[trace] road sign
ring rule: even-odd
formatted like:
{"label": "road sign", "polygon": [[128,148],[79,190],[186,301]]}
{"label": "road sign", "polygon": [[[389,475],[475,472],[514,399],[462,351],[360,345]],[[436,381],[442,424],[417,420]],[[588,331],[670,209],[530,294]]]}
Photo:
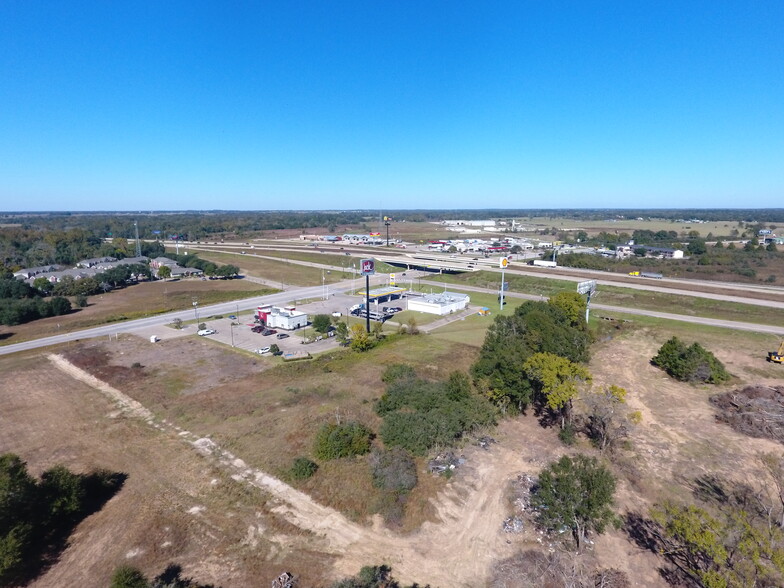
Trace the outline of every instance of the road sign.
{"label": "road sign", "polygon": [[589,280],[578,283],[577,290],[578,294],[586,294],[595,291],[596,287],[596,280]]}
{"label": "road sign", "polygon": [[505,269],[509,264],[509,258],[507,257],[501,257],[499,260],[499,266],[501,269]]}
{"label": "road sign", "polygon": [[362,259],[360,263],[360,270],[361,275],[365,275],[366,276],[375,274],[375,259]]}

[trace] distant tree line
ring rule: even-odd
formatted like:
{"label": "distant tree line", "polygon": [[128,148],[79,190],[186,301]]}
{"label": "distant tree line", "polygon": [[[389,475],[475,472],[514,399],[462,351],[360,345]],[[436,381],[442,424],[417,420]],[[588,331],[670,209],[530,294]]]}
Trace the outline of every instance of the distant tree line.
{"label": "distant tree line", "polygon": [[[128,238],[114,238],[110,241],[105,240],[106,235],[101,231],[92,230],[88,228],[72,228],[58,229],[48,228],[44,222],[43,226],[17,227],[4,227],[0,229],[0,268],[14,270],[25,267],[36,267],[54,264],[72,266],[82,259],[111,256],[120,259],[135,256],[135,243],[129,243]],[[141,242],[142,256],[155,257],[163,254],[165,250],[162,244],[153,242]]]}

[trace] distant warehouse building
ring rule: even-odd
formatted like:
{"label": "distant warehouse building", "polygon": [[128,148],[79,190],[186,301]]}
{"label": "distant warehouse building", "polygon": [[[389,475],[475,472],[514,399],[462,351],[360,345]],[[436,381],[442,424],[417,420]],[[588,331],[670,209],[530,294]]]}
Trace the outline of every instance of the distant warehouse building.
{"label": "distant warehouse building", "polygon": [[262,306],[257,308],[257,317],[266,327],[277,329],[292,330],[307,326],[308,322],[308,316],[305,312],[298,311],[292,306],[287,306],[282,308],[271,306]]}
{"label": "distant warehouse building", "polygon": [[428,294],[418,298],[408,298],[408,310],[411,310],[433,314],[441,315],[445,315],[465,309],[470,300],[469,296],[464,294],[451,292],[444,292],[435,294]]}

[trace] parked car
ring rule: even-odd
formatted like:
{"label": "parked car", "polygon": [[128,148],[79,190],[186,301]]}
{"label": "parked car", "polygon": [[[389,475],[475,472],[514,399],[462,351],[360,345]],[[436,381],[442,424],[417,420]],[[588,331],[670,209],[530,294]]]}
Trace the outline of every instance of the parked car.
{"label": "parked car", "polygon": [[277,339],[284,339],[289,337],[289,334],[285,333],[280,333],[278,334],[277,335]]}
{"label": "parked car", "polygon": [[216,333],[217,331],[213,329],[204,329],[197,331],[197,335],[202,336],[212,335]]}
{"label": "parked car", "polygon": [[228,315],[228,318],[232,320],[236,320],[237,318],[236,316],[232,314],[233,315]]}
{"label": "parked car", "polygon": [[263,354],[269,353],[271,350],[272,349],[268,346],[265,347],[261,348],[259,348],[254,350],[254,353]]}
{"label": "parked car", "polygon": [[261,325],[256,325],[251,328],[251,330],[252,332],[257,333],[262,333],[265,329],[265,327]]}
{"label": "parked car", "polygon": [[265,336],[276,334],[278,332],[274,329],[266,329],[262,331],[262,335]]}

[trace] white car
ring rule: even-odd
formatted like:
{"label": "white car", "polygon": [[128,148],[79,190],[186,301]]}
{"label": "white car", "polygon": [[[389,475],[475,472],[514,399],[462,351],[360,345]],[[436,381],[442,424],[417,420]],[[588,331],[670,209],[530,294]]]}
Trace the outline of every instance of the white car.
{"label": "white car", "polygon": [[216,333],[217,331],[213,329],[204,329],[197,331],[197,335],[202,336],[212,335]]}
{"label": "white car", "polygon": [[270,353],[271,349],[268,345],[267,347],[265,347],[257,349],[254,350],[254,353],[263,354],[265,354]]}

